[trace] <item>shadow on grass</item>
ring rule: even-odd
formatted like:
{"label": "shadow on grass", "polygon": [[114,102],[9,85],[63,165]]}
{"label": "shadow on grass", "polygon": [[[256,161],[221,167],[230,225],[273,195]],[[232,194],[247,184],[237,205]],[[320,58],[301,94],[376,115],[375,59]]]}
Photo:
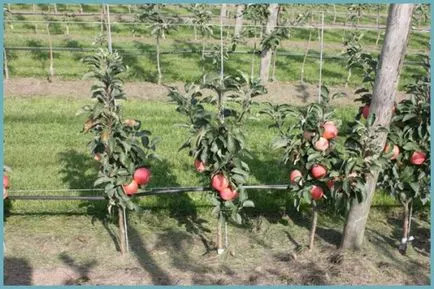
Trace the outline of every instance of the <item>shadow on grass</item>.
{"label": "shadow on grass", "polygon": [[89,281],[90,279],[88,275],[90,271],[93,267],[97,265],[97,261],[94,260],[90,262],[88,262],[82,265],[77,264],[74,259],[64,252],[59,255],[59,259],[66,265],[68,266],[76,272],[79,276],[78,278],[71,278],[67,279],[62,283],[65,285],[81,285],[81,284]]}
{"label": "shadow on grass", "polygon": [[6,257],[4,260],[4,285],[32,285],[32,274],[33,270],[30,264],[26,259],[20,258],[16,258]]}

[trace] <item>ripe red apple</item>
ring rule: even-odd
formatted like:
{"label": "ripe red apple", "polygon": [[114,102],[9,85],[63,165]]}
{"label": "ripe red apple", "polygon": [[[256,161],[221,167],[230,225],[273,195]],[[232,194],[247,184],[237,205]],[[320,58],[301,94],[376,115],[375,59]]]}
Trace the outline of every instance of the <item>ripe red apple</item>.
{"label": "ripe red apple", "polygon": [[328,121],[324,123],[323,126],[324,131],[322,137],[323,137],[328,140],[331,139],[335,138],[337,136],[338,132],[336,125],[332,121]]}
{"label": "ripe red apple", "polygon": [[238,196],[238,193],[236,191],[229,187],[227,187],[220,191],[219,194],[222,199],[226,201],[230,201],[234,199]]}
{"label": "ripe red apple", "polygon": [[311,189],[311,195],[312,199],[316,201],[320,199],[321,199],[324,194],[324,193],[321,187],[319,187],[315,185],[313,185]]}
{"label": "ripe red apple", "polygon": [[3,180],[3,184],[4,188],[9,188],[9,180],[8,176],[4,175]]}
{"label": "ripe red apple", "polygon": [[[391,160],[395,160],[398,156],[400,152],[399,147],[396,145],[394,145],[393,148],[393,154],[391,158]],[[387,153],[391,152],[390,151],[390,147],[389,144],[386,144],[385,149],[384,147],[384,152]]]}
{"label": "ripe red apple", "polygon": [[311,173],[314,178],[319,179],[325,176],[327,172],[327,171],[322,165],[314,164],[311,169]]}
{"label": "ripe red apple", "polygon": [[293,184],[295,184],[298,180],[301,176],[302,178],[302,173],[298,170],[293,170],[292,172],[291,170],[290,177],[290,182]]}
{"label": "ripe red apple", "polygon": [[194,165],[197,171],[200,173],[204,171],[205,171],[205,164],[199,160],[196,159],[194,162]]}
{"label": "ripe red apple", "polygon": [[329,146],[329,142],[326,138],[322,137],[320,137],[318,141],[314,144],[315,149],[319,151],[323,151],[327,150]]}
{"label": "ripe red apple", "polygon": [[136,181],[133,180],[130,184],[126,185],[123,185],[124,190],[127,195],[131,195],[137,193],[138,189],[138,185]]}
{"label": "ripe red apple", "polygon": [[211,184],[214,189],[218,191],[222,191],[224,189],[229,187],[229,182],[227,178],[222,174],[217,174],[212,177],[212,182]]}
{"label": "ripe red apple", "polygon": [[97,152],[94,156],[94,159],[97,161],[101,161],[101,155],[98,153]]}
{"label": "ripe red apple", "polygon": [[417,165],[421,165],[426,159],[426,153],[420,151],[416,151],[411,155],[410,162],[412,164]]}
{"label": "ripe red apple", "polygon": [[362,114],[365,119],[367,119],[369,115],[369,109],[370,109],[369,105],[365,105],[362,109]]}
{"label": "ripe red apple", "polygon": [[134,176],[133,177],[135,182],[139,185],[144,185],[148,183],[150,179],[151,175],[151,171],[149,169],[145,168],[139,168],[134,172]]}

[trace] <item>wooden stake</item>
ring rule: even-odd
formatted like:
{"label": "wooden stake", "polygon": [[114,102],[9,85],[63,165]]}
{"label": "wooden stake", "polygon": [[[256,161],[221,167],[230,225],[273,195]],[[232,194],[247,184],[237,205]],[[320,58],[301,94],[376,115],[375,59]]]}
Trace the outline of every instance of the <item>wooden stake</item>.
{"label": "wooden stake", "polygon": [[317,220],[318,216],[317,209],[316,205],[313,205],[312,208],[313,213],[312,224],[309,241],[309,251],[312,251],[314,246],[314,242],[316,229],[317,225]]}
{"label": "wooden stake", "polygon": [[5,80],[9,79],[8,63],[7,60],[6,50],[4,48],[4,72]]}

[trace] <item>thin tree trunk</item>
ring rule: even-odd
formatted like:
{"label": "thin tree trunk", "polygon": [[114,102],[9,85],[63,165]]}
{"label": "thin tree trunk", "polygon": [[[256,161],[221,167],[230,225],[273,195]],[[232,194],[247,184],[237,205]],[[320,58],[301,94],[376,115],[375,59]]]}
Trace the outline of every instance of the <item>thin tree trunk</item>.
{"label": "thin tree trunk", "polygon": [[217,231],[217,252],[218,254],[222,254],[224,252],[223,237],[223,228],[224,220],[223,213],[220,211],[219,215]]}
{"label": "thin tree trunk", "polygon": [[317,221],[318,215],[317,208],[314,204],[312,207],[313,216],[312,217],[312,224],[310,233],[309,244],[309,251],[312,251],[314,247],[315,231],[316,233]]}
{"label": "thin tree trunk", "polygon": [[312,32],[310,29],[308,41],[306,47],[303,61],[301,71],[301,83],[304,83],[304,73],[305,65],[306,61],[310,46],[311,40]]}
{"label": "thin tree trunk", "polygon": [[335,14],[337,14],[336,10],[336,6],[337,5],[333,4],[334,13],[333,24],[337,23],[336,22],[337,15]]}
{"label": "thin tree trunk", "polygon": [[101,35],[104,31],[104,27],[105,17],[105,6],[103,3],[101,11]]}
{"label": "thin tree trunk", "polygon": [[377,27],[378,30],[376,42],[376,45],[377,47],[380,39],[381,31],[379,25],[380,11],[380,7],[381,6],[377,5],[377,15],[376,19]]}
{"label": "thin tree trunk", "polygon": [[69,26],[67,22],[66,25],[66,35],[69,35]]}
{"label": "thin tree trunk", "polygon": [[205,39],[202,39],[202,52],[201,56],[202,64],[202,71],[204,74],[205,68]]}
{"label": "thin tree trunk", "polygon": [[251,78],[255,77],[254,76],[254,67],[256,55],[256,47],[257,43],[256,32],[256,21],[254,21],[254,44],[252,55],[251,64]]}
{"label": "thin tree trunk", "polygon": [[[370,114],[375,113],[376,117],[374,125],[380,125],[389,129],[392,116],[392,110],[395,100],[398,82],[408,40],[408,36],[411,28],[411,15],[415,4],[391,4],[389,8],[389,12],[385,37],[375,81],[371,105]],[[349,211],[343,233],[343,238],[341,244],[341,249],[360,249],[363,242],[365,228],[371,204],[375,191],[379,172],[372,169],[371,174],[366,176],[366,191],[367,199],[360,203],[354,201]],[[377,147],[380,152],[384,147],[388,133],[379,133],[377,138],[372,141]]]}
{"label": "thin tree trunk", "polygon": [[48,78],[50,82],[53,80],[54,74],[54,62],[53,57],[52,44],[51,37],[49,29],[49,25],[47,25],[48,40],[49,44],[49,57],[50,61],[49,68],[49,76]]}
{"label": "thin tree trunk", "polygon": [[237,4],[236,17],[235,28],[234,35],[235,37],[239,37],[241,33],[243,24],[243,13],[245,8],[244,4],[239,4],[238,6]]}
{"label": "thin tree trunk", "polygon": [[157,52],[157,67],[158,75],[158,79],[157,83],[160,85],[161,84],[162,74],[161,76],[160,59],[160,46],[159,39],[158,35],[156,39],[157,45],[156,44]]}
{"label": "thin tree trunk", "polygon": [[55,4],[53,4],[54,8],[54,13],[57,14],[58,13],[57,9],[57,5]]}
{"label": "thin tree trunk", "polygon": [[126,252],[126,243],[125,232],[126,232],[124,216],[123,211],[123,210],[119,205],[118,210],[118,217],[119,235],[119,245],[121,254],[124,255]]}
{"label": "thin tree trunk", "polygon": [[408,202],[402,202],[403,208],[404,209],[403,214],[403,219],[402,230],[403,230],[401,242],[399,248],[400,253],[405,254],[407,250],[408,241],[409,241],[410,218],[411,218],[409,210],[410,204],[412,202],[406,201]]}
{"label": "thin tree trunk", "polygon": [[36,4],[32,4],[33,13],[37,12],[36,11]]}
{"label": "thin tree trunk", "polygon": [[348,87],[349,82],[352,75],[352,71],[350,67],[348,70],[348,73],[347,78],[345,83],[345,87]]}
{"label": "thin tree trunk", "polygon": [[83,9],[82,4],[79,4],[79,8],[80,14],[83,14]]}
{"label": "thin tree trunk", "polygon": [[9,79],[9,75],[8,64],[6,51],[4,48],[4,72],[5,80]]}
{"label": "thin tree trunk", "polygon": [[[260,78],[263,84],[267,83],[269,79],[269,74],[270,66],[272,58],[273,50],[268,48],[264,48],[261,53],[260,77]],[[266,35],[270,34],[275,28],[277,24],[279,8],[279,4],[270,4],[268,10],[269,8],[270,15],[269,15],[266,27],[266,32],[265,30]]]}

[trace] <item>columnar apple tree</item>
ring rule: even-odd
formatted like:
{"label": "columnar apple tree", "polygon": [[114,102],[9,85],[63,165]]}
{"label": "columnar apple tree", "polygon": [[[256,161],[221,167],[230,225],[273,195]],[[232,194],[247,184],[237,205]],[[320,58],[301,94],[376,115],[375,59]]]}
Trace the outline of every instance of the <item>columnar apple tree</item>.
{"label": "columnar apple tree", "polygon": [[410,232],[411,216],[415,203],[425,205],[430,199],[429,187],[430,185],[430,96],[431,82],[429,58],[425,64],[425,75],[415,75],[416,81],[407,87],[407,91],[410,95],[409,99],[405,99],[398,104],[395,115],[392,120],[391,130],[388,136],[388,142],[385,149],[385,153],[390,159],[389,167],[380,174],[380,186],[395,196],[398,202],[403,206],[403,211],[402,238],[400,248],[401,253],[406,252]]}
{"label": "columnar apple tree", "polygon": [[[192,84],[186,84],[184,94],[174,88],[170,89],[169,97],[177,104],[177,111],[187,116],[189,120],[184,126],[190,130],[190,136],[180,149],[189,149],[189,154],[193,159],[194,166],[198,172],[206,175],[210,182],[212,189],[211,199],[215,207],[213,212],[219,220],[217,247],[219,253],[224,252],[222,233],[222,226],[229,217],[238,223],[242,223],[242,218],[240,212],[243,207],[250,207],[254,205],[248,198],[247,192],[241,187],[249,180],[249,167],[244,159],[250,156],[242,129],[244,123],[250,112],[254,97],[266,93],[265,89],[258,80],[249,79],[245,74],[240,73],[235,76],[230,75],[222,78],[218,75],[204,76],[200,85]],[[214,93],[210,95],[206,95],[206,90]]]}
{"label": "columnar apple tree", "polygon": [[96,84],[92,86],[92,99],[96,102],[92,105],[84,105],[79,113],[87,113],[87,118],[83,129],[83,133],[91,133],[95,135],[88,145],[89,151],[101,165],[95,185],[104,187],[104,193],[108,200],[109,214],[113,207],[117,207],[119,214],[119,225],[121,232],[121,251],[124,252],[126,244],[123,237],[125,228],[125,208],[132,210],[139,208],[129,197],[138,191],[139,187],[145,185],[149,182],[151,174],[149,167],[152,159],[156,157],[154,152],[157,139],[150,139],[151,131],[141,130],[141,121],[133,119],[123,120],[121,112],[120,100],[125,99],[122,82],[119,75],[126,69],[119,54],[115,52],[111,53],[104,49],[99,49],[94,55],[84,58],[84,62],[89,66],[89,71],[85,76],[96,80]]}

